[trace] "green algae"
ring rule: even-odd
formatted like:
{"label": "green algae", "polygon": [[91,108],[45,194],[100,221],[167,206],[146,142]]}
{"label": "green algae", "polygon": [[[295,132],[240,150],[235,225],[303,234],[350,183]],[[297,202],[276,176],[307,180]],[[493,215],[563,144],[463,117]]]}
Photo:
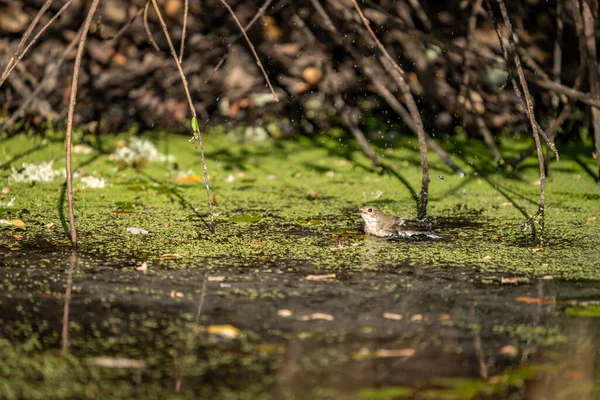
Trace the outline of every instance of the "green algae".
{"label": "green algae", "polygon": [[[414,196],[420,185],[419,159],[415,139],[402,139],[377,152],[402,177],[377,172],[355,146],[325,137],[253,143],[233,141],[224,135],[208,135],[205,140],[211,184],[216,202],[216,232],[211,234],[199,154],[184,138],[157,138],[158,149],[170,148],[175,160],[124,165],[109,158],[116,141],[127,137],[102,138],[93,155],[75,154],[74,164],[79,174],[103,177],[108,185],[100,189],[84,188],[76,177],[74,198],[80,239],[79,262],[74,272],[70,355],[58,355],[66,270],[69,255],[64,194],[60,179],[50,183],[6,183],[12,167],[53,160],[55,168],[64,167],[62,142],[21,136],[2,142],[0,178],[10,190],[2,201],[15,197],[15,206],[3,208],[1,218],[23,220],[25,229],[0,224],[1,292],[3,346],[14,350],[0,376],[1,394],[20,393],[24,397],[116,397],[297,398],[338,398],[348,364],[360,371],[367,362],[379,369],[392,368],[385,359],[355,360],[351,357],[363,348],[416,348],[444,346],[442,353],[462,356],[471,350],[455,336],[480,334],[496,352],[507,343],[559,347],[575,335],[559,321],[539,321],[537,307],[514,302],[518,296],[536,296],[538,288],[561,283],[581,285],[598,279],[600,190],[581,164],[592,167],[591,148],[566,148],[559,165],[552,162],[548,187],[546,240],[541,247],[521,227],[527,216],[536,211],[538,190],[535,159],[509,174],[495,172],[489,159],[472,156],[487,151],[480,144],[466,141],[444,144],[466,172],[465,178],[452,174],[432,155],[432,178],[428,224],[449,236],[441,241],[387,241],[361,235],[357,206],[373,202],[388,212],[410,217],[416,215]],[[431,378],[425,388],[390,382],[391,392],[363,391],[356,396],[392,396],[396,387],[430,396],[493,393],[480,379],[460,387]],[[149,367],[141,372],[104,370],[87,364],[87,357],[108,355],[144,360]],[[203,324],[232,324],[243,332],[239,340],[227,341],[204,334]],[[78,384],[69,393],[61,384],[70,369],[77,370]],[[179,394],[172,392],[179,370],[187,382],[199,381]],[[508,155],[520,151],[527,143],[508,140],[502,145]],[[529,284],[501,285],[502,278],[529,277]],[[304,279],[308,274],[333,274],[336,278],[321,282]],[[506,361],[487,350],[498,369],[504,368]],[[315,312],[333,315],[332,321],[310,319]],[[383,312],[402,314],[402,321],[382,319]],[[32,370],[40,372],[37,387],[27,378]],[[131,235],[128,227],[144,228],[148,235]],[[277,318],[280,309],[293,310],[292,318]],[[304,387],[284,383],[299,374]],[[519,386],[534,375],[529,375],[506,386]],[[25,339],[39,336],[39,344],[32,347]],[[473,317],[469,310],[480,310],[484,318]]]}
{"label": "green algae", "polygon": [[[340,232],[358,232],[362,223],[355,211],[361,204],[372,203],[383,207],[385,211],[405,216],[415,216],[414,196],[419,187],[420,173],[414,139],[404,139],[381,151],[382,158],[402,179],[390,174],[380,175],[370,170],[366,158],[350,146],[340,150],[338,141],[324,137],[315,140],[269,141],[258,143],[237,143],[219,135],[207,137],[206,146],[212,187],[217,203],[217,233],[210,233],[203,182],[180,181],[177,176],[202,176],[198,152],[183,138],[168,138],[176,162],[145,163],[137,168],[121,168],[108,156],[117,138],[104,139],[96,148],[102,153],[94,155],[75,155],[74,164],[80,173],[103,177],[109,184],[104,189],[84,189],[76,182],[75,205],[82,252],[91,256],[119,259],[154,259],[164,253],[181,254],[182,260],[165,262],[171,267],[204,264],[209,266],[222,259],[245,259],[243,263],[256,264],[256,258],[289,259],[321,269],[376,269],[383,265],[406,265],[417,258],[424,267],[468,267],[487,273],[533,276],[550,275],[560,279],[599,279],[600,273],[594,260],[600,259],[599,239],[600,189],[579,165],[587,149],[569,149],[558,164],[552,163],[548,180],[545,241],[542,252],[522,224],[537,208],[537,176],[531,160],[508,176],[495,172],[487,160],[469,155],[481,153],[481,145],[467,141],[452,143],[448,146],[466,172],[465,178],[451,173],[433,156],[431,166],[432,179],[429,213],[433,227],[451,235],[449,240],[425,243],[368,241],[358,236],[344,241],[336,248],[331,240]],[[53,183],[11,184],[9,196],[16,198],[15,207],[2,210],[5,217],[16,218],[26,210],[23,220],[27,226],[20,243],[45,241],[56,244],[65,242],[64,197],[58,180]],[[63,165],[61,144],[33,137],[16,137],[5,141],[2,176],[8,177],[9,167],[19,168],[18,149],[24,149],[28,162],[54,161],[55,169]],[[149,235],[137,238],[127,233],[126,227],[140,227],[150,231]],[[525,145],[507,141],[508,151],[517,151]],[[55,224],[50,233],[43,228],[49,223]],[[265,243],[263,248],[252,247],[252,243]],[[2,236],[5,245],[12,239]],[[159,139],[158,148],[165,147]]]}

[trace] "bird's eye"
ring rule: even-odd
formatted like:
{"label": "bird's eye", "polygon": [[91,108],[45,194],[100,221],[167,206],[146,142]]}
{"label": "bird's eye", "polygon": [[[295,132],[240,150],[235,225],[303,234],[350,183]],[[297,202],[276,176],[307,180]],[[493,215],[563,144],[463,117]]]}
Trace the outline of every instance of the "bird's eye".
{"label": "bird's eye", "polygon": [[369,207],[368,212],[372,212],[372,209],[370,208]]}

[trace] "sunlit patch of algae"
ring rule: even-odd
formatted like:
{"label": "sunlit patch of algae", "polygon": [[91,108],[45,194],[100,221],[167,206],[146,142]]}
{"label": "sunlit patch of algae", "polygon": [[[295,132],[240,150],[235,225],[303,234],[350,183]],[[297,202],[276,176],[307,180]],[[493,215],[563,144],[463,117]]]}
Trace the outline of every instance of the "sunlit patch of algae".
{"label": "sunlit patch of algae", "polygon": [[[291,262],[310,270],[333,271],[371,270],[417,264],[422,267],[466,267],[487,273],[536,277],[550,275],[557,279],[599,279],[600,232],[600,188],[570,154],[579,151],[577,158],[592,169],[594,161],[583,150],[569,149],[559,163],[551,162],[547,197],[545,243],[532,242],[530,229],[521,230],[524,220],[536,211],[539,185],[534,158],[510,175],[496,172],[489,158],[479,158],[473,154],[485,154],[486,149],[471,142],[446,144],[466,173],[464,177],[449,172],[432,153],[429,213],[434,229],[449,235],[446,239],[434,242],[385,241],[360,236],[361,221],[355,210],[364,203],[375,203],[388,212],[413,218],[416,213],[412,191],[419,192],[420,172],[415,139],[404,139],[379,152],[384,162],[401,176],[404,183],[392,174],[378,174],[355,147],[324,136],[311,140],[303,138],[288,141],[234,142],[222,134],[208,135],[205,145],[211,184],[216,201],[216,233],[210,233],[199,152],[183,137],[160,134],[155,137],[159,151],[175,155],[176,163],[143,163],[125,168],[109,158],[118,138],[105,138],[93,144],[103,152],[74,156],[77,172],[105,178],[108,187],[100,189],[85,188],[76,181],[75,202],[81,254],[91,260],[98,259],[134,265],[146,260],[150,266],[164,265],[172,268],[227,265],[244,268]],[[16,199],[14,207],[0,210],[0,219],[21,219],[26,225],[23,230],[3,224],[0,238],[6,264],[19,260],[19,246],[42,244],[50,247],[68,244],[58,211],[61,198],[61,183],[7,183],[11,167],[19,168],[22,161],[37,163],[53,160],[55,168],[64,168],[62,142],[35,137],[18,136],[4,142],[0,162],[13,161],[0,171],[4,186],[11,190],[5,197]],[[506,140],[507,157],[527,144]],[[139,227],[150,232],[146,235],[132,235],[126,228]],[[13,158],[21,152],[38,148],[25,156]],[[164,254],[180,255],[175,259],[165,259]]]}

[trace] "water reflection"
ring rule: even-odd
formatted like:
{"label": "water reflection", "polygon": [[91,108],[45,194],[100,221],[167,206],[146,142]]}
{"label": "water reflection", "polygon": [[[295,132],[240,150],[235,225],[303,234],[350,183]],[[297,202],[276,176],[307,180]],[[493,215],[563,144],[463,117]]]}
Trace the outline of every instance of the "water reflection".
{"label": "water reflection", "polygon": [[[565,315],[565,309],[598,303],[600,290],[592,284],[538,280],[532,285],[486,285],[478,275],[414,266],[398,266],[396,270],[345,274],[339,271],[335,280],[319,281],[305,280],[294,271],[266,272],[259,270],[218,270],[219,280],[209,280],[210,272],[194,270],[157,271],[151,268],[145,275],[132,268],[123,271],[82,267],[80,256],[74,252],[64,257],[69,269],[58,281],[54,269],[32,269],[29,274],[5,268],[0,271],[1,282],[10,282],[12,289],[0,293],[2,312],[0,331],[0,359],[6,367],[0,375],[9,385],[0,387],[0,397],[6,397],[8,392],[49,397],[61,391],[79,399],[93,387],[101,387],[108,397],[129,393],[132,399],[141,395],[218,398],[235,392],[238,398],[316,399],[323,398],[365,399],[374,398],[447,398],[596,399],[599,378],[596,366],[599,325],[596,319]],[[363,263],[369,263],[368,253],[386,251],[386,241],[366,242]],[[31,364],[39,370],[35,385],[27,376]],[[331,320],[302,318],[317,313],[332,315]],[[80,386],[67,385],[73,374],[79,377]],[[57,368],[67,360],[70,369]],[[225,328],[235,335],[223,334]]]}

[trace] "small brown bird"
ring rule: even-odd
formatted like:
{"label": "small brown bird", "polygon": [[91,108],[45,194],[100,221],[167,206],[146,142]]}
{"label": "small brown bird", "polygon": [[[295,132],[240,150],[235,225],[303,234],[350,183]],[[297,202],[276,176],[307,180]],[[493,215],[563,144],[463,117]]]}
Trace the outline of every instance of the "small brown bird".
{"label": "small brown bird", "polygon": [[360,206],[359,212],[364,221],[364,229],[365,233],[379,237],[390,238],[394,238],[409,237],[417,235],[422,235],[431,238],[437,239],[443,236],[424,227],[414,223],[410,220],[383,213],[379,208],[369,205]]}

